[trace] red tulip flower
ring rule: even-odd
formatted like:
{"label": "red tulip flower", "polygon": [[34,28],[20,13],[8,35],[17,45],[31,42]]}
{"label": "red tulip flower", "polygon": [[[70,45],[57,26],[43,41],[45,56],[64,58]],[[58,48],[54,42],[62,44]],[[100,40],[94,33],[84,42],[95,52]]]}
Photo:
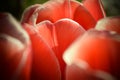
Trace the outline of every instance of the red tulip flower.
{"label": "red tulip flower", "polygon": [[33,54],[33,60],[32,65],[31,78],[38,80],[36,79],[48,80],[46,79],[53,80],[60,80],[60,78],[63,80],[65,79],[65,67],[66,65],[62,58],[64,52],[78,36],[80,36],[87,30],[94,27],[99,19],[104,18],[105,16],[102,6],[101,1],[99,0],[86,0],[81,3],[77,1],[73,0],[51,0],[41,5],[39,4],[38,4],[31,6],[25,10],[21,22],[23,26],[28,33],[32,42]]}
{"label": "red tulip flower", "polygon": [[[43,4],[36,4],[29,7],[25,10],[22,16],[21,22],[22,26],[16,22],[11,19],[13,18],[7,18],[2,14],[0,18],[0,24],[6,27],[2,27],[0,31],[0,73],[2,72],[0,79],[6,79],[29,80],[102,80],[100,79],[106,80],[110,80],[119,79],[119,59],[119,55],[120,51],[119,50],[120,44],[118,36],[120,37],[117,30],[118,26],[119,26],[116,20],[119,21],[118,17],[111,19],[106,19],[101,0],[85,0],[81,3],[75,0],[51,0]],[[105,26],[108,26],[109,21],[115,21],[109,25],[113,26],[116,25],[117,28],[109,28]],[[95,28],[95,30],[88,30],[92,28]],[[102,23],[99,25],[99,19]],[[103,24],[104,20],[108,22]],[[106,28],[102,29],[101,30],[101,26]],[[98,31],[99,27],[101,31]],[[111,32],[111,30],[114,31],[116,32]],[[7,24],[4,23],[7,22]]]}

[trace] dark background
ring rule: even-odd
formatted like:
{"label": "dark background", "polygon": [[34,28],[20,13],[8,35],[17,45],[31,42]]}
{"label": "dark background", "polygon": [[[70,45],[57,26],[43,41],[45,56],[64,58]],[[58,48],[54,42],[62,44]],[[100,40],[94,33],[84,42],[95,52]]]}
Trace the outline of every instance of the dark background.
{"label": "dark background", "polygon": [[[38,3],[42,4],[43,3],[47,1],[48,0],[2,0],[0,3],[0,12],[8,12],[12,14],[13,16],[19,20],[20,20],[21,16],[21,15],[26,7],[27,7],[33,4]],[[107,14],[107,16],[116,16],[120,15],[120,0],[102,0],[103,4],[104,7]],[[77,0],[80,1],[82,0]]]}

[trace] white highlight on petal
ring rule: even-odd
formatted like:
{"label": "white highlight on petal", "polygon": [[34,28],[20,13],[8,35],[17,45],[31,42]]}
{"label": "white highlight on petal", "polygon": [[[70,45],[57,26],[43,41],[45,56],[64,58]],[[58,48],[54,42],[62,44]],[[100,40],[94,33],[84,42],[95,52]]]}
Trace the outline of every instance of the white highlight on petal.
{"label": "white highlight on petal", "polygon": [[104,80],[118,80],[114,78],[116,77],[114,77],[110,74],[106,72],[99,70],[98,70],[94,72],[94,75],[98,77],[103,79]]}
{"label": "white highlight on petal", "polygon": [[22,70],[25,66],[28,56],[30,52],[29,53],[30,49],[28,48],[24,48],[26,49],[22,52],[24,53],[20,53],[23,54],[21,58],[21,61],[20,61],[16,70],[13,76],[13,79],[11,80],[18,80],[18,78],[20,75],[22,71]]}
{"label": "white highlight on petal", "polygon": [[81,68],[82,69],[86,70],[90,67],[88,63],[86,61],[82,60],[79,59],[78,63],[77,61],[75,62],[77,66]]}
{"label": "white highlight on petal", "polygon": [[24,46],[21,41],[8,35],[4,34],[1,33],[0,36],[0,46],[2,46],[2,51],[3,49],[4,53],[8,54],[9,52],[9,55],[12,55],[8,57],[11,58],[12,58],[14,54],[23,50],[24,48]]}

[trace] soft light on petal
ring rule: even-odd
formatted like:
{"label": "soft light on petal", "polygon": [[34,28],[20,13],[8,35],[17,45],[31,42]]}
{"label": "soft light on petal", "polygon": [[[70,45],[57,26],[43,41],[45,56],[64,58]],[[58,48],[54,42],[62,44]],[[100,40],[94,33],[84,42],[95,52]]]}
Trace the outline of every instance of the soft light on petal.
{"label": "soft light on petal", "polygon": [[62,19],[58,21],[54,24],[55,26],[57,43],[58,45],[54,48],[57,50],[56,54],[60,63],[61,67],[62,65],[61,69],[64,75],[64,73],[65,64],[62,58],[63,54],[63,53],[71,44],[77,37],[82,35],[85,31],[82,27],[82,26],[79,25],[79,24],[72,20],[68,19]]}
{"label": "soft light on petal", "polygon": [[53,27],[54,29],[53,25],[54,27],[53,23],[49,22],[51,21],[46,20],[44,21],[43,21],[38,24],[37,25],[35,28],[44,40],[47,44],[48,45],[52,48],[55,46],[54,39],[54,35],[55,33]]}
{"label": "soft light on petal", "polygon": [[[0,79],[14,79],[14,77],[18,77],[16,78],[19,80],[19,75],[15,76],[14,76],[20,62],[21,58],[23,54],[22,54],[24,49],[24,45],[18,40],[9,36],[8,36],[4,34],[2,35],[1,33],[0,38],[0,73],[1,71],[0,76],[1,76]],[[25,80],[24,77],[23,80]],[[20,72],[19,73],[20,75]]]}
{"label": "soft light on petal", "polygon": [[[33,5],[25,9],[24,12],[23,11],[22,18],[21,18],[21,22],[23,24],[23,23],[29,23],[29,24],[32,24],[32,25],[36,23],[36,19],[35,18],[37,18],[37,14],[36,15],[34,13],[37,10],[37,8],[41,7],[41,5],[40,4],[35,4],[35,5]],[[35,16],[34,16],[35,15]]]}
{"label": "soft light on petal", "polygon": [[55,22],[58,20],[65,18],[67,18],[72,19],[76,21],[86,29],[93,28],[96,23],[95,19],[94,18],[86,8],[84,8],[84,7],[80,2],[73,0],[51,0],[49,1],[48,1],[42,5],[33,5],[26,9],[23,15],[21,22],[22,24],[24,23],[28,23],[34,25],[34,26],[40,22],[47,20],[49,20],[49,21],[54,23]]}
{"label": "soft light on petal", "polygon": [[3,80],[13,80],[11,79],[17,80],[15,79],[20,80],[29,80],[30,75],[30,71],[31,65],[30,67],[31,61],[31,47],[29,38],[27,34],[22,27],[10,14],[6,13],[0,13],[0,79]]}
{"label": "soft light on petal", "polygon": [[120,33],[120,16],[116,16],[112,17],[109,17],[102,19],[98,21],[95,28],[98,30],[106,30],[115,32]]}
{"label": "soft light on petal", "polygon": [[62,58],[63,53],[66,48],[68,48],[68,47],[78,36],[82,35],[85,31],[78,23],[70,19],[61,19],[54,23],[52,23],[49,21],[44,21],[36,25],[38,26],[34,27],[39,31],[39,33],[43,39],[49,46],[52,50],[53,48],[53,50],[57,57],[60,63],[61,69],[62,72],[64,73],[65,64]]}
{"label": "soft light on petal", "polygon": [[45,20],[51,20],[49,21],[54,22],[62,18],[64,18],[64,4],[63,6],[64,0],[51,0],[47,2],[40,7],[39,8],[35,13],[38,13],[37,23],[38,23]]}
{"label": "soft light on petal", "polygon": [[[66,70],[66,80],[118,80],[113,77],[113,76],[106,72],[92,69],[92,68],[89,67],[91,66],[86,66],[88,67],[84,68],[80,66],[85,64],[82,64],[84,62],[80,63],[82,62],[76,62],[78,63],[74,63],[70,65],[67,65]],[[88,63],[84,63],[86,64]]]}
{"label": "soft light on petal", "polygon": [[[87,80],[92,79],[88,76],[90,76],[89,73],[90,73],[88,68],[86,69],[84,69],[73,63],[74,64],[68,65],[67,64],[66,71],[66,80]],[[77,64],[79,64],[78,62]],[[81,65],[82,65],[82,64],[81,63]],[[92,75],[92,74],[91,73],[91,75]]]}
{"label": "soft light on petal", "polygon": [[38,17],[37,22],[38,23],[45,20],[50,20],[51,22],[55,22],[60,19],[64,18],[68,18],[73,19],[74,17],[74,13],[77,7],[80,5],[78,1],[72,0],[51,0],[49,1],[44,4],[42,5],[44,6],[39,7],[38,11],[37,9],[35,13],[38,13]]}
{"label": "soft light on petal", "polygon": [[101,70],[107,72],[112,75],[118,79],[120,79],[120,72],[119,74],[120,70],[119,68],[120,66],[119,61],[120,57],[119,59],[120,53],[119,55],[120,51],[119,49],[120,47],[120,35],[113,33],[112,33],[108,31],[100,31],[94,30],[90,30],[87,32],[74,43],[73,44],[70,48],[68,48],[64,55],[64,57],[63,57],[67,64],[71,64],[75,62],[80,62],[82,60],[88,63],[92,69],[99,70]]}
{"label": "soft light on petal", "polygon": [[33,54],[32,53],[33,59],[31,77],[32,80],[60,80],[61,78],[61,74],[59,64],[55,55],[53,51],[52,50],[41,37],[41,36],[33,26],[26,24],[23,25],[25,29],[26,29],[30,36],[32,42]]}
{"label": "soft light on petal", "polygon": [[0,13],[0,33],[9,35],[18,39],[25,44],[28,44],[29,41],[29,37],[26,32],[22,27],[17,21],[14,17],[13,19],[13,16],[11,14],[7,13]]}
{"label": "soft light on petal", "polygon": [[63,53],[66,48],[79,36],[83,34],[85,31],[82,27],[83,26],[81,26],[76,22],[70,19],[62,19],[60,20],[55,23],[54,22],[56,32],[55,35],[56,33],[57,44],[59,44],[55,47],[58,47],[60,53]]}

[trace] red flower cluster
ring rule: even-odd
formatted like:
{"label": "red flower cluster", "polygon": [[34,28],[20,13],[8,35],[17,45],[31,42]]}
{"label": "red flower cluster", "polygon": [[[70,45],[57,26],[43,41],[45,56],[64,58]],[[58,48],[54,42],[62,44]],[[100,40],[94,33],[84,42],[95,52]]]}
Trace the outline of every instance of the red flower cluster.
{"label": "red flower cluster", "polygon": [[21,25],[10,15],[6,13],[0,13],[0,80],[120,80],[120,64],[119,60],[120,52],[119,48],[120,48],[120,16],[112,17],[106,17],[101,1],[102,0],[85,0],[81,3],[75,0],[51,0],[43,4],[36,4],[29,7],[24,11],[21,21]]}

